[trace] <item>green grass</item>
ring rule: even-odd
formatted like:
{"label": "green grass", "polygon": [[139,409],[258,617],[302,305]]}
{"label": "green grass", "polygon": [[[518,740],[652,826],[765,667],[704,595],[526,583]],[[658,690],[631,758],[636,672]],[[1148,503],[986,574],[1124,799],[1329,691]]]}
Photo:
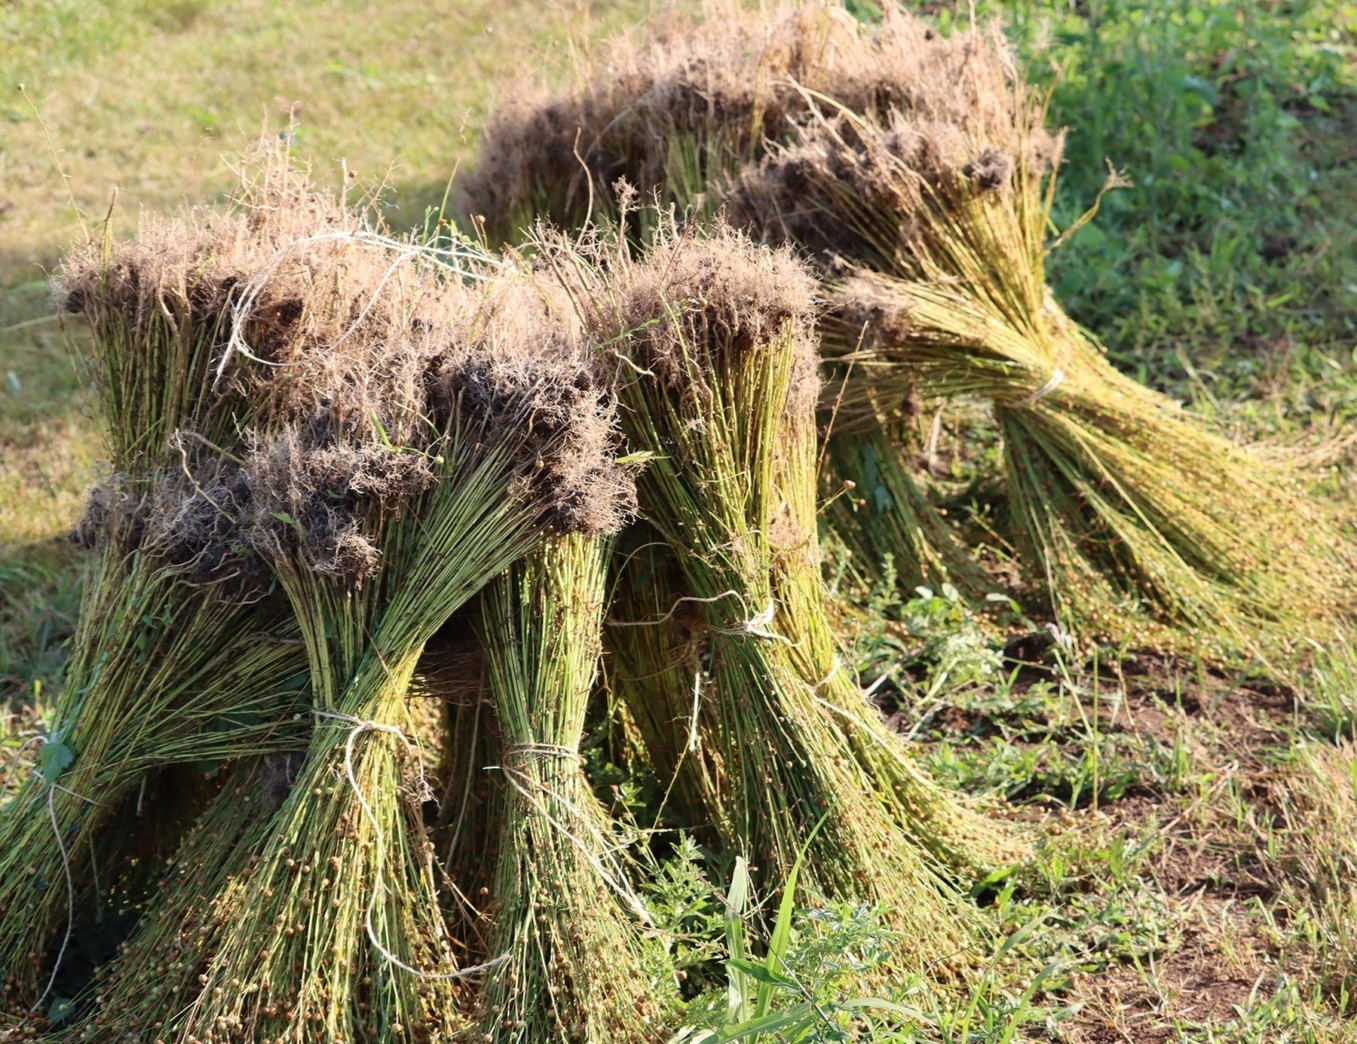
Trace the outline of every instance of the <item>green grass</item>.
{"label": "green grass", "polygon": [[[874,621],[858,634],[857,663],[941,776],[970,791],[1011,797],[1027,817],[1062,826],[1034,869],[994,883],[979,897],[1001,931],[985,976],[961,1003],[938,1007],[902,982],[887,1000],[916,1011],[871,1038],[880,1041],[1352,1041],[1357,933],[1354,724],[1357,720],[1357,653],[1332,650],[1293,689],[1112,649],[1096,663],[1074,663],[1029,628],[1006,601],[969,605],[943,590],[903,603],[866,596]],[[117,225],[129,231],[139,210],[213,199],[232,179],[221,158],[295,114],[298,151],[313,156],[323,184],[338,185],[342,157],[365,183],[389,183],[394,224],[415,224],[440,199],[501,79],[520,69],[560,69],[570,45],[638,17],[643,0],[550,8],[517,0],[369,5],[347,0],[310,4],[53,0],[0,6],[0,494],[0,691],[20,716],[5,715],[0,746],[6,765],[35,705],[57,685],[78,598],[78,560],[63,538],[102,450],[65,345],[69,334],[51,316],[44,275],[80,229],[75,210],[100,221],[118,185]],[[978,10],[1007,15],[1023,57],[1052,90],[1052,119],[1071,126],[1056,221],[1066,225],[1094,198],[1109,160],[1133,179],[1051,262],[1060,300],[1102,339],[1118,364],[1246,436],[1307,446],[1320,488],[1350,499],[1357,392],[1357,151],[1356,5],[1346,0],[1087,0],[1081,3],[1007,0]],[[874,997],[859,974],[885,940],[870,911],[801,911],[785,944],[785,973],[764,1010],[789,1012],[810,999],[832,1015],[801,1040],[840,1040],[856,1003]],[[695,848],[661,875],[653,903],[683,928],[689,992],[726,989],[724,881],[706,881]],[[824,939],[855,958],[834,964]],[[719,993],[702,1025],[720,1024]]]}
{"label": "green grass", "polygon": [[1354,70],[1352,33],[1357,7],[1345,0],[1295,3],[1272,0],[1094,0],[1077,6],[1010,0],[1004,4],[1025,59],[1052,90],[1052,117],[1070,128],[1056,221],[1065,225],[1095,198],[1107,161],[1129,174],[1135,186],[1107,197],[1098,221],[1084,228],[1056,258],[1053,282],[1062,302],[1107,340],[1117,358],[1153,384],[1188,378],[1180,353],[1198,370],[1217,367],[1241,391],[1261,380],[1277,356],[1304,349],[1341,353],[1352,346],[1356,266],[1351,249],[1354,231],[1340,209],[1351,200]]}

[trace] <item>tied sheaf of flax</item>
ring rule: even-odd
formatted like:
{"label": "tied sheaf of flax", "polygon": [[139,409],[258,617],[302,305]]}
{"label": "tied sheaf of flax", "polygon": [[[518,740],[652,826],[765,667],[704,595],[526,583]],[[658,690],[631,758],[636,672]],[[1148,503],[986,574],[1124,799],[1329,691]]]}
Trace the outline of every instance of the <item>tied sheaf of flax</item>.
{"label": "tied sheaf of flax", "polygon": [[[862,489],[833,503],[828,514],[862,567],[890,552],[904,583],[950,579],[977,596],[993,586],[932,502],[930,478],[917,467],[924,408],[986,402],[1002,432],[1011,539],[1027,582],[1066,629],[1159,645],[1189,645],[1216,658],[1232,658],[1272,622],[1324,628],[1350,597],[1327,578],[1351,556],[1338,532],[1294,483],[1115,372],[1092,340],[1065,318],[1044,284],[1045,237],[1061,138],[1044,130],[1044,105],[1029,94],[997,29],[941,35],[893,4],[878,25],[862,25],[824,7],[739,12],[715,3],[704,21],[659,23],[621,44],[565,99],[512,98],[487,131],[481,178],[469,185],[469,206],[510,216],[546,213],[568,226],[581,222],[595,203],[617,217],[616,180],[702,213],[724,204],[729,221],[765,241],[792,244],[815,257],[833,307],[822,326],[833,364],[825,403],[839,428],[826,453],[830,489]],[[865,332],[872,351],[854,351]],[[1186,459],[1192,480],[1173,468]]]}
{"label": "tied sheaf of flax", "polygon": [[623,178],[647,197],[710,213],[723,202],[726,181],[789,136],[812,115],[815,97],[828,98],[856,113],[901,112],[951,126],[1001,127],[1006,116],[1002,96],[992,91],[984,56],[997,53],[1011,72],[1011,62],[997,29],[943,35],[894,3],[886,5],[879,23],[865,25],[834,5],[782,5],[759,9],[720,0],[704,5],[701,19],[675,13],[652,16],[639,31],[610,42],[594,62],[581,65],[577,87],[567,92],[520,87],[503,99],[486,131],[481,160],[463,188],[468,212],[485,216],[487,231],[499,238],[510,238],[540,215],[570,229],[582,225],[588,214],[616,216],[615,183]]}
{"label": "tied sheaf of flax", "polygon": [[[604,353],[621,355],[616,376],[628,449],[650,458],[637,486],[643,516],[668,550],[651,572],[669,588],[642,627],[610,627],[609,646],[626,674],[622,689],[657,767],[679,769],[674,791],[696,802],[694,822],[710,823],[728,850],[751,849],[774,877],[795,865],[821,811],[829,815],[807,858],[808,889],[827,897],[867,897],[884,905],[901,930],[917,935],[926,904],[935,902],[930,950],[902,960],[942,958],[965,950],[972,923],[950,898],[949,875],[968,879],[1022,857],[1024,842],[943,793],[872,716],[861,713],[862,694],[837,665],[815,535],[816,281],[788,250],[761,248],[727,226],[678,228],[673,218],[660,215],[649,251],[634,256],[614,237],[541,242],[543,262],[567,284]],[[680,613],[692,611],[699,693],[690,679],[678,685],[666,631]],[[698,718],[699,741],[671,724]],[[650,687],[631,680],[652,676],[663,680]],[[645,699],[664,699],[664,708],[643,706]]]}
{"label": "tied sheaf of flax", "polygon": [[576,534],[552,538],[491,585],[479,600],[479,628],[487,666],[488,688],[502,738],[500,759],[493,768],[508,785],[495,845],[500,859],[491,883],[493,916],[491,948],[511,956],[508,966],[488,981],[479,1002],[481,1039],[511,1041],[557,1038],[643,1043],[655,1039],[676,1001],[673,977],[660,971],[664,964],[653,918],[630,882],[634,867],[627,855],[628,842],[594,794],[578,752],[599,662],[610,540]]}
{"label": "tied sheaf of flax", "polygon": [[[747,173],[826,111],[898,115],[934,127],[963,128],[993,146],[988,167],[1000,166],[1018,134],[1002,87],[1016,76],[1002,36],[995,28],[943,35],[898,5],[887,4],[879,24],[867,25],[828,5],[786,5],[756,10],[734,3],[706,3],[700,21],[681,15],[652,17],[639,32],[609,44],[597,64],[580,68],[581,83],[566,95],[523,89],[505,99],[487,131],[480,166],[466,185],[467,210],[489,216],[488,231],[504,239],[542,213],[568,228],[583,225],[592,214],[616,219],[625,206],[624,180],[645,198],[656,197],[693,213],[709,213],[720,207],[758,240],[787,239],[780,227],[795,210],[795,186],[790,186],[791,208],[765,206],[767,192],[745,182]],[[992,586],[934,508],[924,487],[883,436],[874,432],[854,447],[834,439],[825,451],[831,486],[888,489],[894,509],[882,515],[848,510],[855,498],[841,497],[830,512],[846,536],[871,536],[876,552],[860,546],[854,561],[871,562],[891,551],[905,587],[951,579],[966,590],[985,592]],[[1051,164],[1060,141],[1029,125],[1022,129],[1034,158]],[[842,381],[827,385],[826,412],[834,412]],[[634,223],[648,236],[643,209]]]}
{"label": "tied sheaf of flax", "polygon": [[[425,643],[479,588],[551,533],[608,532],[629,512],[631,479],[615,461],[613,405],[589,355],[578,350],[578,322],[553,300],[551,287],[516,265],[489,263],[468,278],[406,244],[384,251],[369,237],[329,236],[289,252],[264,286],[274,295],[279,272],[304,261],[319,267],[297,309],[298,328],[268,346],[274,400],[244,433],[242,454],[231,459],[202,452],[177,512],[161,512],[167,541],[186,528],[183,519],[211,515],[220,540],[279,580],[306,644],[316,713],[343,729],[317,729],[282,805],[246,830],[207,877],[220,883],[176,965],[204,977],[183,982],[192,1003],[169,1011],[152,998],[104,1005],[108,1025],[145,1025],[166,1018],[186,1033],[220,1024],[260,1033],[288,1014],[267,997],[284,998],[333,1035],[366,1034],[373,1020],[453,1029],[462,1017],[457,985],[470,971],[451,960],[420,810],[407,799],[405,694]],[[135,993],[135,966],[169,945],[170,914],[128,947],[129,961],[105,997]],[[291,851],[321,852],[352,871],[321,883],[297,870]],[[336,911],[319,938],[274,926],[306,924],[305,910],[322,899]],[[204,831],[232,831],[232,795],[225,795],[204,813]],[[266,991],[247,995],[227,987],[245,969],[256,968]],[[230,502],[203,497],[222,474],[239,488]],[[317,804],[315,793],[332,793],[336,771],[346,798]],[[163,910],[181,910],[167,892]],[[239,352],[233,367],[253,361]]]}
{"label": "tied sheaf of flax", "polygon": [[[281,267],[271,261],[290,241],[362,227],[360,215],[315,192],[276,147],[260,149],[242,170],[240,187],[221,212],[195,208],[174,219],[145,218],[131,241],[87,241],[65,259],[53,282],[60,307],[85,318],[93,336],[85,363],[108,440],[111,474],[93,493],[75,537],[93,551],[65,682],[56,700],[51,735],[70,763],[52,780],[35,778],[13,814],[0,821],[0,848],[28,869],[0,874],[0,954],[8,1003],[28,1006],[38,994],[34,979],[48,969],[28,955],[45,952],[62,919],[71,926],[71,903],[58,889],[34,889],[33,883],[68,876],[78,892],[93,882],[96,864],[126,865],[127,837],[105,826],[130,794],[149,808],[176,798],[147,776],[174,764],[266,754],[297,743],[289,722],[307,667],[295,622],[277,598],[261,598],[231,541],[218,540],[222,518],[244,494],[232,465],[248,452],[248,432],[288,406],[290,390],[266,368],[238,369],[226,387],[212,381],[236,292],[269,266],[273,294],[260,296],[247,324],[256,355],[285,351],[295,336],[311,271],[301,262]],[[187,487],[194,493],[198,518],[180,503]],[[48,803],[54,805],[65,843],[51,829]]]}
{"label": "tied sheaf of flax", "polygon": [[[1097,343],[1064,315],[1044,283],[1051,190],[1046,143],[1020,135],[1013,149],[998,153],[961,130],[839,114],[823,117],[745,176],[734,199],[781,239],[796,241],[844,275],[834,288],[826,338],[841,350],[866,331],[868,349],[843,356],[864,368],[840,390],[840,436],[890,427],[892,405],[919,393],[943,402],[976,398],[991,405],[1004,438],[1004,462],[1016,544],[1024,564],[1045,589],[1061,624],[1084,634],[1111,633],[1145,644],[1189,646],[1228,659],[1256,643],[1260,624],[1285,620],[1322,628],[1343,598],[1324,563],[1341,561],[1346,553],[1337,530],[1290,476],[1209,431],[1163,397],[1114,371]],[[1014,113],[1039,112],[1017,85],[1010,89]],[[1019,128],[1036,120],[1023,115],[1012,122]]]}

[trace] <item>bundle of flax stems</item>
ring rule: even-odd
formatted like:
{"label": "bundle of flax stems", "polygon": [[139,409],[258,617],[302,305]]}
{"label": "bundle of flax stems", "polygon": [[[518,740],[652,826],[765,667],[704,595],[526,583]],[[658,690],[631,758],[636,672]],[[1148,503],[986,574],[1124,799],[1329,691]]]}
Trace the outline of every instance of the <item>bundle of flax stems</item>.
{"label": "bundle of flax stems", "polygon": [[471,622],[479,607],[474,601],[427,644],[417,677],[422,692],[437,701],[442,718],[435,788],[438,811],[430,832],[441,861],[444,915],[455,945],[462,947],[463,959],[477,965],[491,959],[490,895],[497,858],[496,844],[504,812],[504,787],[501,775],[486,768],[497,764],[501,743],[498,724],[488,690],[486,658]]}
{"label": "bundle of flax stems", "polygon": [[[106,1032],[150,1032],[180,1039],[416,1039],[450,1033],[459,1025],[465,972],[451,961],[421,809],[424,789],[412,766],[407,690],[425,643],[486,583],[537,544],[549,529],[564,533],[610,528],[626,500],[627,481],[612,463],[610,397],[524,273],[502,269],[465,284],[419,262],[418,252],[395,248],[351,255],[345,269],[356,282],[326,281],[336,306],[360,317],[344,337],[317,347],[315,410],[247,437],[252,450],[237,468],[246,495],[220,522],[268,564],[286,594],[306,640],[317,726],[277,809],[266,809],[223,854],[225,865],[199,868],[195,879],[168,878],[160,906],[110,969],[95,1022]],[[240,833],[227,791],[204,816],[203,833]],[[147,967],[174,967],[174,989],[151,995],[142,988]],[[210,881],[214,891],[189,911],[175,891]],[[361,273],[364,256],[373,272],[400,274],[370,282]],[[210,494],[195,484],[187,502]]]}
{"label": "bundle of flax stems", "polygon": [[605,593],[606,542],[578,535],[553,539],[517,565],[482,596],[482,628],[490,684],[503,740],[498,768],[508,786],[492,895],[495,927],[493,950],[509,959],[489,972],[480,1003],[480,1039],[513,1042],[547,1040],[643,1042],[658,1038],[674,1000],[672,976],[665,978],[663,953],[645,907],[633,887],[623,839],[592,792],[578,752],[598,666]]}
{"label": "bundle of flax stems", "polygon": [[[207,763],[252,752],[262,754],[297,740],[277,728],[305,687],[306,659],[284,604],[248,569],[232,575],[219,568],[229,549],[195,533],[167,542],[158,523],[167,489],[206,445],[223,454],[239,448],[242,426],[285,395],[277,387],[282,370],[243,359],[226,374],[219,369],[221,343],[236,337],[257,358],[288,360],[303,321],[299,296],[318,267],[307,256],[278,259],[296,244],[352,231],[359,215],[311,192],[305,177],[275,150],[264,150],[243,166],[240,186],[222,213],[195,211],[174,221],[148,219],[131,242],[87,241],[65,261],[55,280],[59,303],[88,320],[93,337],[88,366],[107,438],[112,473],[94,492],[75,537],[93,550],[65,679],[43,742],[42,769],[0,813],[0,973],[5,983],[5,1008],[20,1009],[49,995],[78,911],[85,907],[97,864],[127,860],[127,833],[103,829],[123,802],[134,796],[143,814],[154,815],[160,797],[153,770],[177,762]],[[268,279],[244,302],[241,291]]]}
{"label": "bundle of flax stems", "polygon": [[732,223],[767,241],[793,243],[816,258],[834,306],[825,327],[827,350],[844,362],[826,388],[824,415],[832,417],[827,492],[842,493],[828,512],[860,569],[889,554],[905,585],[946,579],[975,594],[987,583],[935,506],[911,442],[921,403],[933,408],[967,399],[989,402],[1004,446],[1005,530],[1030,584],[1045,592],[1046,607],[1068,629],[1228,656],[1280,621],[1321,629],[1346,597],[1331,580],[1344,551],[1332,525],[1287,475],[1212,434],[1164,399],[1116,373],[1093,341],[1064,317],[1044,286],[1045,232],[1061,139],[1044,131],[1044,107],[1029,95],[999,32],[979,30],[943,35],[892,3],[876,24],[863,24],[822,7],[733,12],[715,4],[702,20],[659,21],[617,44],[597,72],[566,97],[511,97],[487,132],[481,178],[470,183],[469,206],[515,215],[534,207],[567,224],[618,211],[617,180],[701,211],[723,204]]}
{"label": "bundle of flax stems", "polygon": [[613,593],[604,638],[607,689],[634,730],[644,770],[663,794],[658,812],[661,823],[688,832],[711,850],[719,850],[723,840],[737,835],[722,799],[724,767],[718,763],[717,748],[707,740],[710,722],[703,698],[703,624],[700,609],[684,592],[682,573],[662,537],[644,523],[631,526],[615,556]]}
{"label": "bundle of flax stems", "polygon": [[700,713],[732,831],[725,844],[752,850],[768,882],[784,881],[805,843],[810,845],[804,873],[813,895],[881,903],[889,919],[921,944],[901,959],[921,964],[963,950],[968,918],[938,872],[943,864],[971,871],[1021,852],[998,827],[944,795],[918,768],[833,666],[815,555],[788,556],[778,537],[788,471],[814,486],[813,456],[785,455],[786,444],[814,443],[815,344],[810,325],[815,296],[814,279],[787,254],[759,249],[726,228],[680,233],[670,228],[640,261],[601,244],[590,259],[558,246],[549,263],[571,285],[605,353],[622,354],[618,394],[630,449],[653,455],[637,485],[643,513],[676,555],[687,598],[702,613]]}
{"label": "bundle of flax stems", "polygon": [[[724,182],[787,135],[814,110],[816,96],[831,96],[859,113],[894,108],[944,110],[955,120],[989,118],[960,72],[990,33],[943,35],[895,3],[885,3],[879,19],[865,25],[836,4],[814,3],[753,7],[730,0],[706,0],[698,12],[655,12],[637,30],[615,39],[575,68],[576,85],[566,91],[516,82],[501,100],[486,130],[479,162],[462,187],[465,206],[495,239],[509,239],[525,231],[539,216],[571,228],[595,219],[620,217],[617,181],[625,180],[648,200],[654,195],[681,208],[713,209],[721,205]],[[642,210],[631,213],[643,226],[655,212]]]}
{"label": "bundle of flax stems", "polygon": [[[992,79],[1012,72],[1000,33],[993,29],[943,34],[896,3],[883,4],[880,19],[858,21],[833,4],[758,7],[711,0],[699,12],[651,16],[641,29],[611,42],[597,61],[580,66],[576,88],[566,93],[518,86],[501,103],[487,130],[478,167],[464,186],[466,208],[498,239],[510,238],[537,215],[572,228],[600,219],[621,220],[632,189],[700,215],[731,205],[742,176],[828,106],[863,115],[897,113],[958,129],[1001,150],[1021,131],[1033,162],[1049,166],[1059,152],[1059,141],[1033,125],[1017,128]],[[993,587],[936,503],[934,485],[897,442],[903,428],[894,423],[890,433],[831,440],[824,458],[826,492],[833,496],[826,516],[840,532],[856,573],[877,584],[890,575],[904,588],[948,582],[975,596]],[[735,199],[735,220],[759,238],[778,239],[782,230],[763,226],[762,215],[741,211]],[[626,220],[643,241],[655,232],[649,208],[632,209]],[[839,382],[827,385],[822,419],[829,423],[839,404]],[[830,273],[843,260],[825,257]],[[894,569],[880,568],[888,554]]]}
{"label": "bundle of flax stems", "polygon": [[[826,323],[827,342],[851,357],[857,376],[840,389],[839,438],[881,431],[892,404],[914,395],[947,401],[978,399],[990,404],[1003,441],[1008,521],[1027,573],[1046,590],[1055,618],[1074,633],[1112,635],[1136,644],[1189,646],[1214,658],[1238,655],[1282,623],[1286,634],[1308,634],[1337,617],[1347,596],[1336,576],[1348,553],[1335,525],[1288,471],[1218,437],[1163,396],[1116,372],[1096,342],[1063,314],[1044,283],[1052,184],[1042,177],[1044,150],[1019,132],[1039,119],[1039,107],[989,57],[988,81],[1012,112],[1013,142],[1004,152],[958,128],[904,117],[865,118],[841,111],[822,116],[744,175],[732,194],[736,213],[822,257],[851,263],[833,290],[834,317]],[[1266,651],[1286,654],[1284,638]]]}

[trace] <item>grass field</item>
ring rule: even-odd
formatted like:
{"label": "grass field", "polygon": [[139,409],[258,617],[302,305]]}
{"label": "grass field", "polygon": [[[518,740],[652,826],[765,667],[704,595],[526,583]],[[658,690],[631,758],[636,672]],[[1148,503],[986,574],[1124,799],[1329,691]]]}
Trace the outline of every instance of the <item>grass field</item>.
{"label": "grass field", "polygon": [[[1018,640],[945,592],[901,604],[883,592],[874,608],[891,624],[859,635],[857,654],[869,678],[886,674],[903,730],[926,742],[933,771],[963,789],[1012,798],[1023,816],[1063,825],[1035,868],[980,895],[1001,932],[989,975],[967,1004],[923,1011],[886,1041],[1357,1041],[1357,650],[1328,650],[1307,677],[1222,676],[1196,664],[1119,648],[1073,663],[1037,635]],[[571,54],[610,29],[644,17],[642,0],[549,6],[513,0],[274,3],[202,0],[0,3],[0,688],[8,705],[4,742],[13,747],[59,679],[79,592],[79,559],[64,539],[101,452],[68,346],[81,340],[53,316],[44,275],[72,239],[103,220],[116,188],[115,227],[131,230],[139,211],[213,200],[232,180],[225,162],[260,131],[297,120],[296,144],[329,186],[341,184],[341,160],[366,183],[386,182],[393,225],[413,225],[441,201],[502,81],[514,76],[564,76]],[[1052,90],[1052,119],[1071,128],[1056,217],[1064,225],[1090,203],[1110,161],[1133,180],[1052,261],[1056,295],[1130,374],[1183,400],[1239,438],[1301,449],[1318,493],[1357,507],[1357,40],[1357,3],[1271,0],[1004,0],[978,10],[1003,16],[1035,77]],[[858,970],[808,943],[798,957],[802,986],[778,996],[788,1007],[812,999],[827,1012],[859,996]],[[873,926],[849,916],[833,924],[840,945],[868,948]],[[942,22],[968,17],[966,5],[928,4]],[[895,1000],[915,1005],[906,983]]]}

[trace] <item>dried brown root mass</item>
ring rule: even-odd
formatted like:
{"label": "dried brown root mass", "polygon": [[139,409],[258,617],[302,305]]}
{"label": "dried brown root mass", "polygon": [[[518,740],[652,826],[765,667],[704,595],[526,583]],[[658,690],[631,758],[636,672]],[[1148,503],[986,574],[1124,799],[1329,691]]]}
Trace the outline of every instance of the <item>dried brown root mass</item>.
{"label": "dried brown root mass", "polygon": [[[481,162],[463,187],[467,211],[484,217],[492,234],[507,239],[537,215],[574,227],[590,212],[615,210],[614,184],[623,177],[648,198],[653,192],[684,207],[707,195],[714,203],[724,195],[723,180],[743,165],[759,159],[769,144],[783,141],[814,112],[843,110],[857,114],[896,112],[935,128],[958,128],[989,143],[998,154],[1015,155],[1019,137],[1052,162],[1060,149],[1058,140],[1023,122],[1010,103],[1015,71],[1009,49],[997,27],[943,35],[898,4],[886,3],[880,22],[868,26],[830,4],[782,5],[761,9],[721,0],[706,4],[701,18],[672,14],[653,17],[639,32],[615,40],[595,64],[580,71],[580,86],[566,95],[525,87],[505,98],[486,132]],[[976,178],[992,181],[1002,164],[977,157]]]}

